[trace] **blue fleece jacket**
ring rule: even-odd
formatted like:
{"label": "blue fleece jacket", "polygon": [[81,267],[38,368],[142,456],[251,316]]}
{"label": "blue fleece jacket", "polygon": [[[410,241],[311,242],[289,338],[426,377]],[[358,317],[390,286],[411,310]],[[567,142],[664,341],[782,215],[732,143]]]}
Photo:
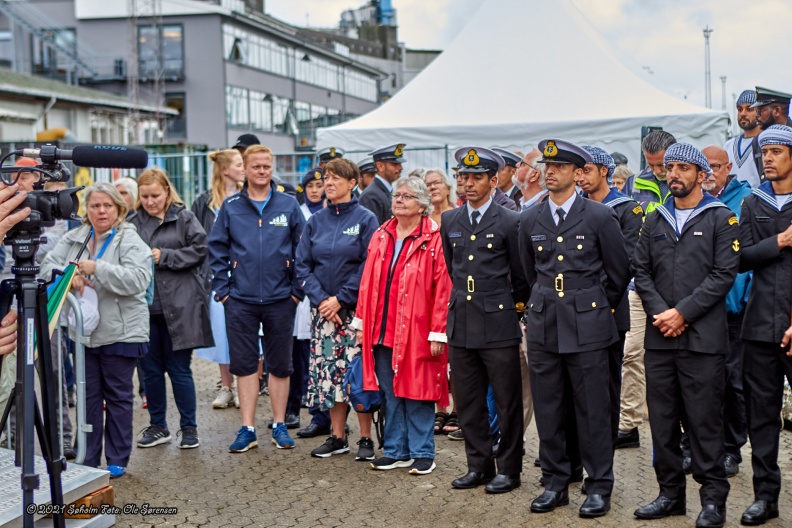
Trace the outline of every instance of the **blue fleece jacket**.
{"label": "blue fleece jacket", "polygon": [[353,196],[350,202],[339,204],[329,204],[326,208],[311,216],[304,229],[296,254],[296,270],[298,279],[313,307],[317,307],[323,300],[335,295],[342,307],[350,309],[356,307],[360,282],[371,237],[380,225],[373,213],[359,204],[357,198]]}
{"label": "blue fleece jacket", "polygon": [[212,286],[218,301],[230,295],[234,299],[253,304],[270,304],[287,298],[292,295],[302,300],[304,294],[297,281],[294,271],[295,252],[306,220],[296,199],[273,188],[261,214],[249,196],[246,184],[241,191],[223,202],[209,237],[210,264],[213,273]]}
{"label": "blue fleece jacket", "polygon": [[[752,278],[752,272],[739,273],[736,278],[733,286],[727,295],[726,300],[728,313],[735,314],[742,312],[746,307],[750,290],[750,286]],[[749,183],[738,179],[732,175],[730,180],[727,185],[720,198],[735,214],[739,219],[743,199],[752,193],[752,189]]]}

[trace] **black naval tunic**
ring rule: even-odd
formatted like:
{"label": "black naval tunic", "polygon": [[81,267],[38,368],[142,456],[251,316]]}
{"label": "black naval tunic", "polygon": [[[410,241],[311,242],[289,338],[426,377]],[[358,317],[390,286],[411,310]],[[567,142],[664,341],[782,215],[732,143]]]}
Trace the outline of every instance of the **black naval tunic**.
{"label": "black naval tunic", "polygon": [[523,418],[519,348],[522,337],[517,309],[524,307],[528,297],[528,289],[520,263],[517,238],[519,214],[501,207],[490,198],[490,203],[474,230],[470,221],[467,204],[442,214],[441,229],[444,254],[453,285],[450,299],[446,333],[449,346],[449,358],[455,385],[459,419],[464,434],[469,471],[492,475],[494,471],[486,397],[489,383],[493,388],[501,436],[497,459],[498,474],[517,475],[522,471],[522,448]]}
{"label": "black naval tunic", "polygon": [[753,270],[752,283],[741,334],[745,344],[744,355],[744,389],[748,427],[751,442],[755,500],[778,501],[782,476],[777,461],[781,426],[780,414],[783,400],[784,375],[792,380],[792,358],[786,355],[790,347],[780,348],[784,332],[789,327],[792,308],[792,248],[778,249],[778,235],[792,225],[792,201],[788,201],[779,211],[771,182],[765,182],[744,199],[742,206],[740,232],[741,256],[740,271]]}
{"label": "black naval tunic", "polygon": [[573,387],[576,420],[582,461],[588,475],[586,485],[588,493],[610,496],[613,485],[613,446],[611,428],[608,357],[609,349],[619,338],[612,310],[623,297],[630,279],[630,265],[623,236],[614,209],[577,195],[562,225],[557,227],[550,208],[555,206],[550,199],[521,213],[519,239],[523,268],[532,291],[525,314],[526,331],[536,422],[541,444],[540,456],[545,490],[557,492],[567,489],[572,469],[566,454],[566,435],[564,395],[566,384]]}
{"label": "black naval tunic", "polygon": [[372,182],[361,194],[359,200],[360,205],[373,212],[381,225],[392,217],[392,197],[391,193],[379,177],[375,177]]}
{"label": "black naval tunic", "polygon": [[[645,363],[647,386],[647,398],[655,456],[654,464],[661,495],[673,499],[684,499],[686,482],[682,461],[680,420],[686,415],[686,431],[690,439],[693,477],[701,485],[700,496],[702,505],[724,506],[729,488],[723,464],[724,438],[722,414],[725,372],[725,358],[728,348],[728,328],[725,298],[733,284],[738,271],[740,256],[738,219],[725,204],[706,193],[679,232],[676,221],[673,196],[646,217],[634,257],[635,285],[647,315],[645,342]],[[653,325],[653,316],[675,307],[689,325],[678,337],[665,337],[659,328]]]}

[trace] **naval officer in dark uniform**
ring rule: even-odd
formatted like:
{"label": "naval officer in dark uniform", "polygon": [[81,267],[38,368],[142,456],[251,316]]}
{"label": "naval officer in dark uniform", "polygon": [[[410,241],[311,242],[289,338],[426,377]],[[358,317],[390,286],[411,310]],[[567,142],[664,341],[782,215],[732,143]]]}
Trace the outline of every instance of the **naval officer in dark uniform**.
{"label": "naval officer in dark uniform", "polygon": [[725,357],[729,346],[726,297],[735,280],[740,262],[739,227],[737,217],[725,204],[702,190],[701,185],[711,171],[708,161],[701,151],[686,143],[676,143],[666,149],[664,160],[671,197],[646,216],[633,259],[635,286],[646,312],[645,359],[647,398],[654,451],[654,465],[660,494],[653,502],[636,510],[634,515],[643,520],[686,514],[686,479],[683,469],[680,422],[686,416],[685,428],[690,440],[693,478],[700,484],[701,511],[696,522],[697,527],[722,527],[725,521],[725,508],[729,487],[723,462],[725,456],[722,408],[724,399]]}
{"label": "naval officer in dark uniform", "polygon": [[[465,439],[468,473],[452,482],[452,487],[466,490],[486,483],[485,491],[489,493],[509,492],[519,486],[522,467],[523,418],[519,348],[522,337],[518,312],[524,310],[528,290],[520,263],[517,238],[519,214],[497,205],[490,194],[497,183],[497,172],[505,166],[502,157],[488,149],[476,147],[465,147],[455,153],[467,202],[460,207],[443,213],[441,227],[444,254],[453,285],[449,303],[447,334],[451,370],[455,384],[458,414]],[[493,459],[487,404],[488,383],[492,385],[501,435],[497,458]]]}
{"label": "naval officer in dark uniform", "polygon": [[535,417],[541,445],[540,456],[545,492],[532,502],[530,510],[540,514],[569,503],[567,488],[572,476],[572,469],[566,453],[566,394],[573,394],[581,458],[588,475],[585,484],[588,495],[580,510],[580,517],[601,517],[609,511],[613,480],[613,445],[611,424],[608,359],[609,349],[619,338],[612,310],[623,297],[630,279],[630,265],[622,233],[613,208],[580,197],[575,191],[575,182],[586,164],[594,162],[588,152],[573,143],[556,139],[542,141],[539,146],[546,166],[546,185],[550,193],[547,201],[521,213],[519,236],[522,261],[531,292],[525,318]]}
{"label": "naval officer in dark uniform", "polygon": [[[758,126],[764,131],[773,125],[782,125],[792,127],[792,121],[789,116],[790,101],[792,100],[792,94],[786,93],[757,86],[755,101],[749,108],[755,109]],[[765,181],[762,155],[759,140],[759,135],[752,137],[752,152],[754,164],[762,182]]]}
{"label": "naval officer in dark uniform", "polygon": [[404,144],[397,144],[378,149],[369,154],[373,157],[377,173],[372,182],[361,194],[359,200],[360,204],[374,213],[381,225],[392,217],[392,184],[400,177],[402,170],[402,165],[406,160],[403,155]]}

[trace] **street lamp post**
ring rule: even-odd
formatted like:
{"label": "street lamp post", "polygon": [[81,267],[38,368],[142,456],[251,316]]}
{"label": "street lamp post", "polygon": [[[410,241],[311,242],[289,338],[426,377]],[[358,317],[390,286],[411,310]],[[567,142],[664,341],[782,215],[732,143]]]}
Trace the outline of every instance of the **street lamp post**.
{"label": "street lamp post", "polygon": [[711,86],[710,54],[710,35],[714,30],[706,26],[703,31],[703,33],[705,40],[705,106],[712,109]]}

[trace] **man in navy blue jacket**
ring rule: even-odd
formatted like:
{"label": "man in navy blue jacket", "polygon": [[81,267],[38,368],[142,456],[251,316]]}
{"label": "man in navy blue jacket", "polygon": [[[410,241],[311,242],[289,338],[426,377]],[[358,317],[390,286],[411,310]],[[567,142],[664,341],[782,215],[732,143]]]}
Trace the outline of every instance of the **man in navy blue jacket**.
{"label": "man in navy blue jacket", "polygon": [[259,358],[258,332],[260,323],[264,328],[264,346],[269,374],[270,395],[273,415],[273,442],[278,448],[287,449],[294,446],[284,423],[292,364],[292,333],[296,307],[304,295],[298,284],[294,271],[295,252],[305,220],[296,199],[272,188],[273,156],[271,150],[263,145],[252,145],[244,153],[246,184],[240,192],[223,203],[209,238],[210,261],[214,277],[212,286],[218,300],[224,303],[230,359],[230,372],[238,377],[238,390],[243,424],[230,448],[230,452],[243,452],[257,446],[255,427],[255,411],[259,385],[257,374]]}

